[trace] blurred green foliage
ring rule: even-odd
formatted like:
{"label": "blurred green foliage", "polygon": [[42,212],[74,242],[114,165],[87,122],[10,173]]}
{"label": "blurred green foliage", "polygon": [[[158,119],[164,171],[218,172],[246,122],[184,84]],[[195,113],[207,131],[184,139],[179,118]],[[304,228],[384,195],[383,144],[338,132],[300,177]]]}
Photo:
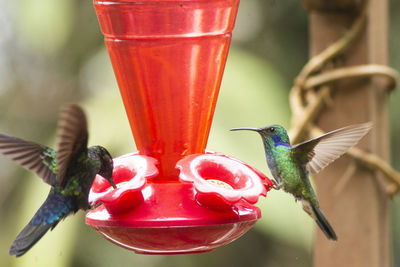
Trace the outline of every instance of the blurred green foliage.
{"label": "blurred green foliage", "polygon": [[[53,146],[58,109],[63,102],[76,102],[82,104],[87,111],[89,120],[90,144],[103,144],[115,156],[136,150],[133,140],[91,1],[71,0],[22,0],[10,1],[0,0],[0,130],[15,136]],[[36,246],[23,257],[18,259],[8,256],[8,249],[15,237],[45,199],[49,188],[41,181],[13,163],[1,157],[0,162],[1,175],[0,182],[0,266],[144,266],[310,266],[314,225],[289,195],[279,192],[272,192],[258,203],[264,216],[249,233],[233,243],[210,253],[174,256],[142,256],[120,248],[106,241],[85,224],[83,212],[68,218],[45,236]],[[262,126],[273,123],[289,126],[290,111],[287,98],[288,92],[294,78],[308,58],[307,29],[307,16],[298,1],[256,0],[243,0],[240,9],[208,145],[209,149],[223,152],[241,159],[268,174],[260,139],[252,133],[230,133],[229,128],[247,126]],[[391,65],[400,70],[400,25],[400,2],[392,0],[390,25]],[[394,251],[400,251],[400,197],[395,197],[393,208],[393,229]],[[400,134],[400,110],[396,104],[400,102],[400,93],[396,92],[391,96],[392,136]],[[400,170],[400,140],[393,138],[393,164]],[[400,266],[400,255],[394,252],[395,266]]]}

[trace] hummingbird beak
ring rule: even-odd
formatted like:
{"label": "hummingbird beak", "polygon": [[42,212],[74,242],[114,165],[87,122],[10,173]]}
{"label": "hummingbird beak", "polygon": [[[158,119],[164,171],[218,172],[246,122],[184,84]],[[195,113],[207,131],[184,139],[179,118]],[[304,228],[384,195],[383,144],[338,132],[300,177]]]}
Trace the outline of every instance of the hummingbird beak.
{"label": "hummingbird beak", "polygon": [[114,181],[113,176],[112,168],[108,170],[107,173],[108,174],[99,174],[101,175],[111,184],[114,189],[118,188],[117,187]]}
{"label": "hummingbird beak", "polygon": [[234,128],[230,129],[230,131],[233,131],[246,130],[259,132],[262,130],[259,128]]}
{"label": "hummingbird beak", "polygon": [[116,189],[117,187],[114,181],[112,180],[114,179],[110,179],[109,181],[113,188]]}

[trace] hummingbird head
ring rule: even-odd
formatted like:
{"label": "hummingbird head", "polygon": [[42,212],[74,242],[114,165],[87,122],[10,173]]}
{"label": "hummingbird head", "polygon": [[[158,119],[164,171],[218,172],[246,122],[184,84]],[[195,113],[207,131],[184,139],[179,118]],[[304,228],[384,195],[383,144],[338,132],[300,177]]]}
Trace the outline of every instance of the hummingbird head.
{"label": "hummingbird head", "polygon": [[107,150],[103,147],[99,146],[94,146],[96,147],[91,147],[95,149],[100,161],[100,168],[98,172],[99,176],[100,175],[108,181],[113,187],[114,188],[116,188],[116,185],[113,179],[113,161],[112,157]]}
{"label": "hummingbird head", "polygon": [[272,125],[261,128],[235,128],[231,129],[231,131],[244,130],[248,130],[258,132],[261,136],[265,145],[270,147],[274,146],[275,147],[282,145],[283,146],[290,146],[290,141],[286,131],[285,128],[279,125],[275,124],[276,125]]}

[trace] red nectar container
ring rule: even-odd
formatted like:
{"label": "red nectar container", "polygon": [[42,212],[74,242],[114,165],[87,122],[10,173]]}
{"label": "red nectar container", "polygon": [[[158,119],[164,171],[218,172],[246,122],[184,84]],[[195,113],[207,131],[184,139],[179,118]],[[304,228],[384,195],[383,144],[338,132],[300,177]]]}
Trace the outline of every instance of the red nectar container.
{"label": "red nectar container", "polygon": [[260,210],[254,205],[261,194],[265,196],[271,185],[271,181],[257,170],[238,160],[222,154],[205,150],[234,26],[239,0],[115,0],[111,1],[93,1],[108,50],[138,151],[115,159],[113,177],[119,188],[113,190],[103,177],[97,176],[91,190],[89,202],[103,204],[86,215],[86,222],[107,239],[116,244],[139,253],[154,254],[172,254],[210,251],[239,237],[252,227],[261,216]]}

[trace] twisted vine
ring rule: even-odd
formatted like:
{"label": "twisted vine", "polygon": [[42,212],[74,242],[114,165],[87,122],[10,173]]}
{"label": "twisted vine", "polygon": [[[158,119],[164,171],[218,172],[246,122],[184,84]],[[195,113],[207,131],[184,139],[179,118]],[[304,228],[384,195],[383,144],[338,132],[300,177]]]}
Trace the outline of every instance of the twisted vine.
{"label": "twisted vine", "polygon": [[[366,23],[368,14],[369,1],[366,1],[360,13],[353,23],[349,30],[338,40],[329,46],[319,54],[311,58],[305,65],[297,77],[291,90],[289,98],[292,111],[292,128],[289,135],[293,143],[298,143],[307,134],[315,138],[324,132],[313,123],[327,104],[332,103],[331,96],[334,89],[331,85],[338,80],[359,78],[379,75],[387,78],[389,81],[387,88],[391,89],[395,88],[398,73],[388,66],[372,64],[337,68],[327,71],[321,71],[323,67],[350,47],[362,32]],[[374,171],[378,171],[383,174],[386,179],[384,189],[388,194],[393,195],[400,191],[400,173],[395,170],[384,160],[375,154],[369,153],[357,148],[352,148],[346,153],[363,166]]]}

